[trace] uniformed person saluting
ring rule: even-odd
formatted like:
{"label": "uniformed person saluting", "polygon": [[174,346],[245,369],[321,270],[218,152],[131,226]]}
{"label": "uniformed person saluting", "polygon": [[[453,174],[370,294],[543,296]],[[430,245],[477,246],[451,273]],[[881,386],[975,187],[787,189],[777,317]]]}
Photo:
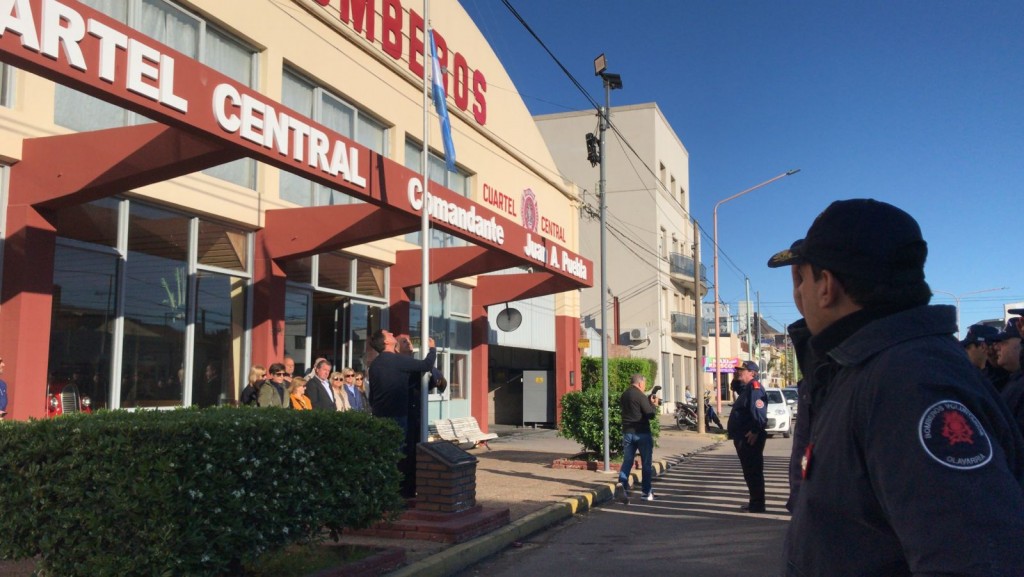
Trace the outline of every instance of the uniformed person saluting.
{"label": "uniformed person saluting", "polygon": [[916,221],[906,211],[871,199],[836,201],[814,220],[805,238],[770,258],[768,267],[791,266],[795,302],[811,334],[812,377],[806,380],[813,410],[799,419],[810,419],[810,438],[801,459],[802,478],[784,548],[786,576],[969,576],[1024,575],[1024,441],[1005,405],[968,360],[955,336],[956,312],[953,306],[928,306],[932,294],[923,275],[927,249]]}
{"label": "uniformed person saluting", "polygon": [[727,425],[728,436],[733,441],[749,493],[749,501],[747,505],[741,506],[742,510],[752,513],[763,513],[766,509],[764,467],[763,454],[767,437],[766,431],[767,417],[767,398],[763,387],[757,379],[759,367],[754,361],[745,361],[736,368],[736,379],[732,382],[732,387],[737,396],[730,413]]}

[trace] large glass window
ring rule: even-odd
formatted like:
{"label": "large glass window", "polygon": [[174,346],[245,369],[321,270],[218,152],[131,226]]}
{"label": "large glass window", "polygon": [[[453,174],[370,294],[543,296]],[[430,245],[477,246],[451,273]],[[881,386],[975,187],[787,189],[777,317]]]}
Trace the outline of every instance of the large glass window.
{"label": "large glass window", "polygon": [[236,384],[240,384],[247,373],[242,365],[246,313],[245,289],[248,279],[198,270],[196,282],[195,341],[193,363],[192,404],[203,407],[226,404],[237,401],[240,390]]}
{"label": "large glass window", "polygon": [[132,205],[130,209],[124,302],[124,339],[122,369],[121,407],[181,406],[183,400],[185,335],[188,292],[187,263],[188,256],[189,218],[147,206]]}
{"label": "large glass window", "polygon": [[[130,25],[153,39],[205,64],[247,86],[256,88],[256,59],[255,50],[212,25],[199,16],[186,10],[167,0],[85,0],[85,4],[119,21]],[[58,124],[79,131],[96,130],[149,122],[144,117],[62,85],[56,85],[54,121]],[[256,161],[246,158],[208,169],[204,173],[253,189],[256,184]]]}
{"label": "large glass window", "polygon": [[351,302],[349,308],[349,341],[352,353],[348,364],[357,371],[364,371],[368,369],[367,356],[369,349],[369,336],[382,327],[383,311],[383,306],[357,302]]}
{"label": "large glass window", "polygon": [[[445,394],[451,399],[468,399],[468,370],[472,339],[471,325],[468,308],[471,296],[470,289],[457,285],[446,283],[430,284],[430,317],[429,334],[434,339],[438,352],[439,366],[449,381],[449,389]],[[420,288],[409,289],[410,302],[410,330],[413,343],[419,346],[422,317],[421,311]]]}
{"label": "large glass window", "polygon": [[110,364],[114,349],[113,340],[116,324],[116,300],[119,256],[114,252],[92,249],[80,244],[62,240],[58,242],[55,252],[53,301],[49,355],[48,385],[63,384],[76,384],[81,394],[91,397],[94,408],[108,408],[110,400]]}
{"label": "large glass window", "polygon": [[[285,354],[291,355],[296,364],[296,373],[303,374],[310,360],[308,350],[308,327],[310,292],[306,290],[297,290],[289,289],[286,294],[285,309]],[[270,361],[264,360],[264,366],[269,366]]]}
{"label": "large glass window", "polygon": [[[246,372],[251,233],[139,203],[109,198],[57,211],[54,220],[58,236],[54,273],[55,283],[48,374],[51,383],[73,383],[93,399],[94,407],[180,407],[188,397],[194,405],[207,406],[235,401]],[[191,336],[193,347],[185,350]]]}
{"label": "large glass window", "polygon": [[[386,141],[387,129],[383,124],[368,114],[295,72],[285,69],[283,78],[282,103],[304,115],[382,155],[386,155]],[[346,194],[315,183],[302,177],[282,171],[280,178],[280,198],[304,206],[320,206],[357,203],[362,201]]]}

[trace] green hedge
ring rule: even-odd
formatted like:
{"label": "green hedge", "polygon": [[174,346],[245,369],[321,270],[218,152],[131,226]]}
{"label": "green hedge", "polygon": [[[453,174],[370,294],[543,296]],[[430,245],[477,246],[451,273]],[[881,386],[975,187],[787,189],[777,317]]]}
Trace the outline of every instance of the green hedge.
{"label": "green hedge", "polygon": [[395,424],[358,412],[332,413],[270,409],[215,408],[133,412],[119,411],[4,424],[0,429],[0,485],[4,506],[0,508],[0,557],[9,558],[40,557],[40,576],[226,575],[265,552],[293,543],[320,540],[327,531],[366,527],[400,509],[398,461],[401,433]]}
{"label": "green hedge", "polygon": [[[601,369],[601,358],[585,357],[581,361],[582,390],[568,393],[561,398],[561,418],[559,434],[577,442],[586,450],[603,456],[603,413]],[[656,373],[657,364],[650,359],[617,358],[609,360],[609,452],[613,454],[621,453],[623,443],[621,413],[619,399],[630,383],[633,374],[640,373],[646,377],[648,389],[652,388]],[[659,418],[654,418],[651,423],[652,433],[656,441],[660,433]]]}
{"label": "green hedge", "polygon": [[[657,372],[657,363],[651,359],[635,358],[610,358],[608,362],[609,370],[609,385],[610,389],[614,384],[628,384],[633,374],[640,373],[646,377],[648,388],[656,384]],[[602,384],[601,372],[602,368],[602,359],[598,357],[582,357],[581,362],[581,379],[582,391],[594,386],[601,388]]]}

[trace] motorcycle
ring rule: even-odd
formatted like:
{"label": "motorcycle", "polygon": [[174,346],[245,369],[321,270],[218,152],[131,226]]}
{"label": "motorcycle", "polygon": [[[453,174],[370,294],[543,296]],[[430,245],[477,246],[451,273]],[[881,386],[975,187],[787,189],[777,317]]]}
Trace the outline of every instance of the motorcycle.
{"label": "motorcycle", "polygon": [[676,409],[674,415],[677,428],[683,430],[690,428],[697,428],[697,424],[698,418],[695,406],[685,402],[676,401]]}
{"label": "motorcycle", "polygon": [[704,400],[705,408],[705,424],[708,425],[713,422],[719,429],[725,430],[725,428],[719,418],[711,397],[712,391],[706,391]]}
{"label": "motorcycle", "polygon": [[[676,408],[675,415],[676,425],[678,429],[696,428],[698,424],[697,406],[694,397],[687,392],[686,394],[687,402],[676,402]],[[705,424],[709,426],[713,422],[720,430],[724,428],[712,403],[711,396],[712,391],[706,391],[704,396],[705,414]]]}

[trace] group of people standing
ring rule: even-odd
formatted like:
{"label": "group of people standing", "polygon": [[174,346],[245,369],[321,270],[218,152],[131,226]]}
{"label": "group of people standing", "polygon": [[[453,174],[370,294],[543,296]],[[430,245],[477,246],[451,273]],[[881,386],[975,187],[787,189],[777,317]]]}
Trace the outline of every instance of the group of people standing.
{"label": "group of people standing", "polygon": [[983,324],[972,325],[961,343],[972,364],[977,367],[999,393],[1011,412],[1017,424],[1024,434],[1024,349],[1021,345],[1024,325],[1024,308],[1008,309],[1008,314],[1018,315],[1009,319],[1002,330]]}
{"label": "group of people standing", "polygon": [[253,366],[250,370],[246,387],[242,391],[240,401],[243,406],[274,407],[302,410],[346,411],[353,410],[370,412],[370,406],[364,383],[364,374],[347,367],[339,371],[333,371],[331,362],[322,358],[315,360],[311,373],[305,377],[294,375],[295,363],[291,357],[286,357],[282,362],[271,364],[268,370],[259,365]]}
{"label": "group of people standing", "polygon": [[[784,576],[838,577],[935,575],[984,576],[1024,575],[1024,428],[1024,357],[1021,350],[1024,318],[1012,318],[1001,331],[977,324],[958,342],[955,306],[929,305],[932,293],[925,279],[924,266],[928,250],[917,221],[902,209],[871,198],[835,201],[813,221],[805,237],[769,258],[769,268],[790,267],[795,305],[803,317],[788,328],[801,372],[796,428],[790,462],[790,497],[786,507],[792,515],[783,549]],[[739,457],[750,497],[744,511],[766,513],[763,460],[767,403],[756,363],[748,360],[738,367],[733,386],[737,395],[727,427]],[[640,392],[622,396],[624,428],[627,406],[637,405],[644,420],[654,417],[654,408]],[[650,489],[645,455],[644,490]],[[625,476],[631,464],[622,463]]]}
{"label": "group of people standing", "polygon": [[[1011,373],[1002,394],[970,354],[979,341],[970,333],[966,343],[957,341],[956,307],[929,304],[932,294],[924,275],[927,246],[915,218],[893,205],[869,199],[835,201],[813,221],[805,237],[770,258],[769,268],[790,267],[794,301],[803,318],[789,327],[802,377],[790,472],[790,523],[784,547],[785,576],[944,575],[973,576],[1024,575],[1024,445],[1021,428],[1008,405],[1015,378]],[[1019,356],[1020,330],[1015,320],[992,339],[998,365]]]}
{"label": "group of people standing", "polygon": [[403,435],[403,457],[398,466],[402,474],[401,493],[404,498],[415,498],[415,447],[420,442],[421,416],[421,378],[424,373],[429,373],[429,385],[435,392],[443,392],[447,386],[443,373],[435,367],[436,351],[433,339],[429,339],[429,353],[422,359],[414,358],[414,347],[409,335],[395,335],[383,328],[372,333],[368,344],[373,352],[366,358],[370,369],[365,373],[347,367],[335,372],[329,359],[320,358],[314,361],[311,372],[305,377],[295,375],[295,360],[289,356],[265,369],[258,364],[250,370],[248,382],[241,395],[241,405],[248,406],[289,408],[300,410],[344,411],[367,411],[377,417],[391,419],[401,428]]}

